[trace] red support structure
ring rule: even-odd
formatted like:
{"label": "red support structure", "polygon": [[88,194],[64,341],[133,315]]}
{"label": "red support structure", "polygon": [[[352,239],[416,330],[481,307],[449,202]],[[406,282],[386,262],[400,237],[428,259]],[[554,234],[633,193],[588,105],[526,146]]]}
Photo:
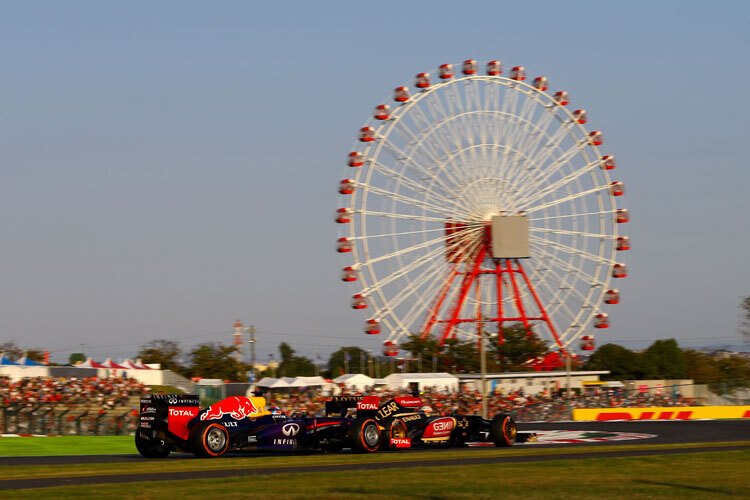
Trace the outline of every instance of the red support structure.
{"label": "red support structure", "polygon": [[[488,229],[482,241],[472,253],[463,253],[463,258],[454,262],[431,306],[420,333],[422,338],[428,337],[437,323],[443,325],[440,340],[441,344],[455,336],[455,328],[462,323],[476,323],[477,332],[488,323],[497,323],[498,342],[503,343],[502,327],[507,323],[520,322],[526,328],[528,335],[532,334],[532,322],[538,322],[546,325],[559,350],[558,359],[535,364],[536,369],[553,369],[560,366],[559,359],[563,359],[568,353],[519,259],[501,258],[491,258],[490,234]],[[486,279],[495,279],[497,317],[484,317],[481,305],[481,279],[486,275]],[[472,294],[477,307],[475,311],[464,311],[467,317],[461,317],[462,310]],[[462,276],[458,290],[455,297],[450,305],[445,303],[447,297],[457,284],[456,277]],[[506,297],[512,302],[514,311],[503,307],[503,284],[510,295]],[[489,258],[491,266],[482,267]],[[528,313],[532,310],[537,312],[533,314]]]}

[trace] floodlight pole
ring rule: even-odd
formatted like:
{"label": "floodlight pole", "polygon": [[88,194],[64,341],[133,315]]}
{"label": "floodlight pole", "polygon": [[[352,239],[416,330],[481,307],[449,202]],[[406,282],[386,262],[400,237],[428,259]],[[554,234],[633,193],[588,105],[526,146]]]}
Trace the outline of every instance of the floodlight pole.
{"label": "floodlight pole", "polygon": [[486,357],[485,340],[484,325],[480,323],[479,329],[480,337],[480,356],[481,378],[482,414],[482,418],[488,419],[488,409],[486,393]]}
{"label": "floodlight pole", "polygon": [[250,370],[252,374],[254,381],[255,379],[255,364],[256,354],[255,347],[256,339],[255,337],[256,329],[254,325],[251,325],[249,329],[250,337],[248,342],[250,345]]}

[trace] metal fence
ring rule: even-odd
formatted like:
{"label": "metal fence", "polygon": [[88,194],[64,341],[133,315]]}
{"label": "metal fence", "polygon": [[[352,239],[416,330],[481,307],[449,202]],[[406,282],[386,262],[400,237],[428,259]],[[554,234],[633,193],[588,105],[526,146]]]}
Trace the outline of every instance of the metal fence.
{"label": "metal fence", "polygon": [[[570,420],[574,408],[625,408],[659,406],[707,406],[750,405],[750,380],[733,380],[709,384],[692,384],[630,389],[606,389],[602,388],[588,389],[573,394],[569,400],[564,393],[557,397],[538,399],[531,397],[518,399],[514,408],[507,410],[517,422],[528,422]],[[0,434],[78,435],[124,435],[133,434],[138,425],[137,407],[122,406],[107,410],[84,406],[39,404],[31,405],[18,405],[0,406]],[[217,401],[224,393],[222,388],[212,387],[202,392],[201,407]]]}
{"label": "metal fence", "polygon": [[517,422],[530,422],[568,420],[572,419],[572,410],[579,408],[617,408],[699,406],[723,406],[750,405],[750,380],[731,380],[707,384],[673,384],[665,386],[636,387],[631,389],[622,388],[612,389],[597,388],[574,392],[569,399],[564,392],[558,397],[545,399],[537,402],[521,404],[509,412]]}
{"label": "metal fence", "polygon": [[130,408],[117,408],[110,410],[95,410],[83,407],[67,407],[48,405],[25,406],[19,407],[11,405],[6,407],[0,407],[0,433],[5,434],[72,435],[119,435],[132,434],[138,426],[138,417],[137,412]]}

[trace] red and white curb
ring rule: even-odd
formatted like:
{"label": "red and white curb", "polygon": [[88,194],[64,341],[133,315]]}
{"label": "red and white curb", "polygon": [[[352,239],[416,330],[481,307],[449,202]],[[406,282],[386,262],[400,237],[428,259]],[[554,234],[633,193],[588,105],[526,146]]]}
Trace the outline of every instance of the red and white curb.
{"label": "red and white curb", "polygon": [[[554,444],[604,442],[622,441],[654,438],[658,435],[639,433],[599,431],[537,430],[529,430],[524,432],[536,433],[536,441],[530,441],[523,443],[515,443],[519,445]],[[467,443],[468,446],[495,446],[490,442],[476,442],[474,443]]]}
{"label": "red and white curb", "polygon": [[54,435],[48,435],[26,434],[0,434],[0,438],[4,438],[25,437],[57,437]]}

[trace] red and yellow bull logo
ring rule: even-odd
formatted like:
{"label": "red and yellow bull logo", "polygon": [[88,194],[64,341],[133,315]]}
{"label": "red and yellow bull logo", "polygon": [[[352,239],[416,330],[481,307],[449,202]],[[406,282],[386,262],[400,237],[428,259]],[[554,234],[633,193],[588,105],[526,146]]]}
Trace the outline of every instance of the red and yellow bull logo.
{"label": "red and yellow bull logo", "polygon": [[234,396],[223,400],[211,406],[201,415],[200,420],[210,420],[219,419],[226,415],[228,415],[235,420],[239,420],[247,417],[254,416],[262,411],[265,403],[264,398],[250,398],[243,396]]}

